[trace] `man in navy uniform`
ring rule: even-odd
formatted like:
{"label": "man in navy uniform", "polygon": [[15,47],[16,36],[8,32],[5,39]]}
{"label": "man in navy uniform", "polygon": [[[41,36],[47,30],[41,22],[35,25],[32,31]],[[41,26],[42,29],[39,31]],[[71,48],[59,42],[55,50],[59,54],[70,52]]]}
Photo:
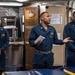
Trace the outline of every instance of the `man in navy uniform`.
{"label": "man in navy uniform", "polygon": [[32,28],[31,31],[29,39],[30,46],[34,47],[35,49],[33,63],[33,68],[38,69],[47,68],[51,69],[53,66],[54,59],[54,55],[52,51],[52,48],[53,44],[60,44],[61,45],[67,42],[71,42],[73,41],[68,39],[70,38],[66,38],[63,40],[58,40],[57,34],[55,28],[54,27],[49,25],[50,23],[50,16],[48,12],[43,12],[42,14],[41,12],[40,19],[41,19],[41,23],[38,25]]}
{"label": "man in navy uniform", "polygon": [[72,38],[73,42],[70,42],[66,43],[66,66],[71,66],[75,67],[75,10],[72,15],[72,21],[65,25],[63,33],[63,37],[65,38],[69,36],[71,40]]}
{"label": "man in navy uniform", "polygon": [[6,51],[9,46],[9,37],[8,33],[4,28],[0,26],[0,71],[4,71],[5,70],[6,60]]}

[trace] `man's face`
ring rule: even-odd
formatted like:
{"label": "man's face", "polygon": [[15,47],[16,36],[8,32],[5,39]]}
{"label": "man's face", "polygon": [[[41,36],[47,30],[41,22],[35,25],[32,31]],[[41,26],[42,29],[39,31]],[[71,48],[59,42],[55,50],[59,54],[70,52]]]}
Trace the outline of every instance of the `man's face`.
{"label": "man's face", "polygon": [[44,22],[46,24],[50,24],[50,17],[49,13],[44,13],[41,19],[43,23]]}

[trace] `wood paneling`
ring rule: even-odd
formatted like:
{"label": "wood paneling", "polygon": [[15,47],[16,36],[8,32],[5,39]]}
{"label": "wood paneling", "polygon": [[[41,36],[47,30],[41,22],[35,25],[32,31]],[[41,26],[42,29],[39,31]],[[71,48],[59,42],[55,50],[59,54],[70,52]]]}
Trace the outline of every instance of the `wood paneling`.
{"label": "wood paneling", "polygon": [[[25,8],[25,43],[26,55],[26,59],[25,57],[26,63],[26,67],[27,69],[27,65],[31,65],[32,66],[33,57],[34,53],[34,48],[30,47],[29,42],[29,38],[30,32],[32,27],[37,25],[38,23],[38,8],[36,7],[29,7]],[[31,10],[35,15],[33,17],[29,17],[28,15],[30,12]]]}
{"label": "wood paneling", "polygon": [[[61,34],[59,35],[60,39],[63,39],[63,29],[66,23],[66,16],[67,18],[66,11],[66,7],[64,6],[51,6],[49,7],[48,7],[47,11],[51,14],[60,14],[62,18],[62,23],[58,24],[49,24],[52,25],[54,28],[55,26],[56,32],[57,30],[57,33]],[[54,45],[52,50],[54,53],[54,66],[64,66],[65,64],[65,45]]]}

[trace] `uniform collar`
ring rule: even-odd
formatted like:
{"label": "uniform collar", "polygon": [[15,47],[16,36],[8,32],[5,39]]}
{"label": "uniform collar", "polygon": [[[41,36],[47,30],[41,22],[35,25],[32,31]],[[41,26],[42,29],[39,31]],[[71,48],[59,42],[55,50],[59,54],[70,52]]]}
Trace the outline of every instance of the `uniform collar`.
{"label": "uniform collar", "polygon": [[72,19],[71,24],[71,26],[75,27],[75,23]]}
{"label": "uniform collar", "polygon": [[[40,24],[40,28],[41,30],[45,28],[41,25],[43,24]],[[51,30],[51,26],[48,26],[48,30]]]}

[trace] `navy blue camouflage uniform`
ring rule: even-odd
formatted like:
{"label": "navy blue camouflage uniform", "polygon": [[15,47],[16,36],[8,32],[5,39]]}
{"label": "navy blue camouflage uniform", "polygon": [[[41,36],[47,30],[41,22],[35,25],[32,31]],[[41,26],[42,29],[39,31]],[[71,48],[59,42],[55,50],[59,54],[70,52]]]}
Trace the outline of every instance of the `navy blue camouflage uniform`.
{"label": "navy blue camouflage uniform", "polygon": [[75,67],[75,22],[73,21],[71,21],[71,22],[67,24],[64,28],[63,35],[64,38],[69,37],[70,37],[71,40],[73,40],[73,42],[70,42],[66,43],[66,66],[71,66]]}
{"label": "navy blue camouflage uniform", "polygon": [[[54,59],[54,55],[52,51],[50,50],[52,50],[53,43],[54,44],[58,44],[62,45],[63,43],[63,41],[62,40],[58,40],[57,34],[55,28],[51,26],[50,27],[49,25],[47,30],[43,29],[45,28],[40,24],[32,28],[29,39],[30,46],[35,47],[35,49],[33,61],[33,68],[47,68],[51,69],[53,66]],[[34,42],[41,34],[44,38],[45,36],[45,38],[37,47],[34,43]],[[40,53],[41,52],[39,51],[46,52],[51,51],[50,53],[46,54]],[[38,50],[39,52],[35,51]]]}
{"label": "navy blue camouflage uniform", "polygon": [[0,70],[4,70],[5,69],[6,61],[6,50],[9,46],[9,37],[8,33],[4,28],[0,27],[0,52],[1,50],[0,58]]}

